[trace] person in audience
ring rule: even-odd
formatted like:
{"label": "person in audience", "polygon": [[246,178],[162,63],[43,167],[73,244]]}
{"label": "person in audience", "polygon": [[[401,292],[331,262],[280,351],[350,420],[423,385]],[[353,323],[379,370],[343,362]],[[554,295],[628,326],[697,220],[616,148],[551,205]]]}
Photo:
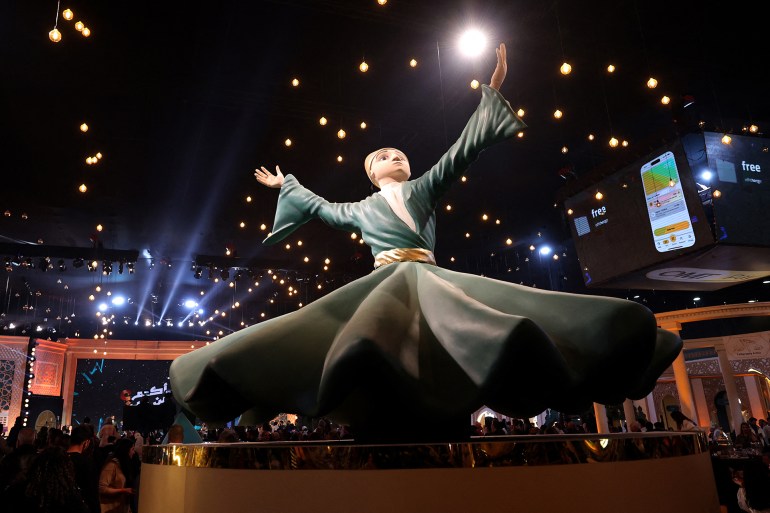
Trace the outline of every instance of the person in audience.
{"label": "person in audience", "polygon": [[240,441],[237,434],[234,430],[230,429],[224,429],[220,435],[218,439],[218,443],[236,443]]}
{"label": "person in audience", "polygon": [[81,425],[82,425],[90,429],[92,436],[95,436],[95,430],[90,418],[91,417],[85,416]]}
{"label": "person in audience", "polygon": [[748,421],[748,423],[755,435],[759,436],[759,427],[757,423],[757,419],[754,417],[750,417]]}
{"label": "person in audience", "polygon": [[48,446],[48,426],[42,426],[38,432],[36,436],[35,442],[34,444],[37,451],[40,452]]}
{"label": "person in audience", "polygon": [[81,492],[83,498],[91,513],[100,513],[99,497],[98,492],[98,484],[96,474],[91,456],[92,452],[92,441],[91,432],[88,427],[82,425],[74,428],[71,435],[67,454],[74,467],[75,476],[75,480]]}
{"label": "person in audience", "polygon": [[10,429],[7,439],[8,446],[12,451],[16,446],[19,432],[23,427],[23,417],[17,416],[15,420],[14,424]]}
{"label": "person in audience", "polygon": [[144,443],[144,438],[139,431],[134,431],[133,435],[135,442],[135,453],[140,460],[141,460]]}
{"label": "person in audience", "polygon": [[48,447],[56,446],[60,447],[66,451],[68,447],[68,441],[65,441],[65,437],[64,433],[61,429],[55,428],[50,428],[48,431]]}
{"label": "person in audience", "polygon": [[741,480],[736,481],[740,486],[737,495],[738,505],[744,511],[751,513],[770,513],[770,470],[759,461],[749,461],[744,467]]}
{"label": "person in audience", "polygon": [[109,444],[110,442],[109,438],[112,437],[117,439],[118,434],[117,429],[114,424],[112,419],[108,418],[105,423],[102,427],[99,432],[98,437],[100,441],[99,446],[103,447]]}
{"label": "person in audience", "polygon": [[759,442],[757,435],[753,432],[748,422],[742,422],[740,425],[740,429],[738,433],[735,438],[734,445],[738,448],[751,448],[753,444]]}
{"label": "person in audience", "polygon": [[132,468],[131,459],[134,453],[134,444],[132,440],[123,438],[117,441],[112,452],[108,457],[100,473],[99,482],[99,496],[101,513],[130,513],[130,499],[134,491],[129,485],[132,481]]}
{"label": "person in audience", "polygon": [[758,422],[759,429],[757,433],[763,443],[764,446],[770,446],[770,426],[765,419],[760,419]]}
{"label": "person in audience", "polygon": [[4,507],[13,512],[36,513],[90,513],[80,494],[75,478],[73,465],[62,448],[54,446],[44,449],[32,462],[25,479],[4,492],[2,503]]}
{"label": "person in audience", "polygon": [[37,453],[35,446],[35,429],[22,427],[18,433],[15,447],[12,453],[5,457],[0,464],[0,491],[19,483],[25,480],[27,472]]}
{"label": "person in audience", "polygon": [[675,421],[674,431],[690,431],[697,430],[698,428],[695,422],[680,411],[676,410],[671,413],[671,418]]}
{"label": "person in audience", "polygon": [[168,434],[168,444],[177,443],[184,443],[184,430],[182,425],[177,424],[173,424],[169,429]]}

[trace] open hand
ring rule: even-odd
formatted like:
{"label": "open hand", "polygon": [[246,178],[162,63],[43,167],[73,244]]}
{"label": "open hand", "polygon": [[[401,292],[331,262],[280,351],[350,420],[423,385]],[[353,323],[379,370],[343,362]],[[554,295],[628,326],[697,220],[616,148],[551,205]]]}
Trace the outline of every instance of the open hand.
{"label": "open hand", "polygon": [[498,91],[504,80],[507,73],[507,69],[506,48],[504,43],[501,43],[499,47],[496,50],[497,60],[497,64],[490,81],[490,87]]}
{"label": "open hand", "polygon": [[261,166],[261,171],[260,169],[256,169],[254,174],[258,182],[268,187],[273,188],[279,188],[283,185],[284,181],[284,176],[280,170],[279,166],[276,166],[276,175],[274,175],[270,172],[263,166]]}

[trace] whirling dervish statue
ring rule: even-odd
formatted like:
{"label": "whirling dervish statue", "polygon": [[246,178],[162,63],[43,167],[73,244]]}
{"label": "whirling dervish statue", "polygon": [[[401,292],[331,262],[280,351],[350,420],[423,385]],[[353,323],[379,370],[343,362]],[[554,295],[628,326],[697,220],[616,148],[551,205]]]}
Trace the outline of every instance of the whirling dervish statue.
{"label": "whirling dervish statue", "polygon": [[[296,177],[261,168],[254,174],[261,184],[280,189],[274,225],[265,243],[277,243],[315,217],[332,227],[360,234],[374,254],[375,270],[294,312],[245,328],[175,360],[170,371],[173,393],[182,406],[206,421],[229,421],[243,414],[242,423],[265,421],[282,412],[329,417],[338,422],[350,424],[358,437],[387,441],[394,438],[447,439],[464,435],[471,413],[484,405],[510,416],[533,416],[549,407],[564,412],[581,412],[595,402],[606,404],[645,397],[654,387],[657,379],[680,352],[682,341],[674,334],[658,329],[653,314],[644,306],[620,299],[546,291],[440,268],[434,258],[436,207],[441,196],[462,176],[485,148],[510,138],[526,127],[499,91],[507,71],[505,45],[497,48],[497,65],[489,85],[482,85],[482,99],[457,140],[432,168],[412,181],[409,159],[396,148],[383,148],[368,155],[363,163],[368,177],[381,190],[356,203],[330,203],[302,186]],[[409,428],[396,427],[395,423],[408,422]]]}

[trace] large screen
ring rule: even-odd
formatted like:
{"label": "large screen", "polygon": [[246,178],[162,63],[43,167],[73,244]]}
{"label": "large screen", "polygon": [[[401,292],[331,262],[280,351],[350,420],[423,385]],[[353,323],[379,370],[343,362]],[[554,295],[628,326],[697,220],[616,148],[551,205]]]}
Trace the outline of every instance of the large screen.
{"label": "large screen", "polygon": [[768,148],[770,140],[758,137],[734,135],[727,141],[722,133],[705,132],[704,136],[706,152],[708,157],[708,168],[696,174],[696,180],[705,187],[710,187],[712,191],[719,191],[718,197],[714,197],[713,205],[719,243],[726,243],[759,246],[770,246],[770,155]]}
{"label": "large screen", "polygon": [[613,278],[668,260],[713,244],[714,238],[703,208],[691,167],[680,143],[675,143],[650,154],[566,201],[565,206],[586,285],[597,286]]}
{"label": "large screen", "polygon": [[113,417],[119,422],[123,420],[125,408],[128,404],[135,407],[142,405],[154,406],[166,410],[173,401],[170,394],[169,371],[171,361],[153,360],[83,359],[78,359],[73,403],[72,424],[76,425],[83,422],[84,417],[90,417],[92,425],[100,426],[106,418]]}

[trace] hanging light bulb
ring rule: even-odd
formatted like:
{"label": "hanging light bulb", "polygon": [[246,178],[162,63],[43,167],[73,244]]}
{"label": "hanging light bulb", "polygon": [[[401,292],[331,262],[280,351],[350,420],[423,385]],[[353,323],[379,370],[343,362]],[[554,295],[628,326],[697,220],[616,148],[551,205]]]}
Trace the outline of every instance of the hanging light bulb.
{"label": "hanging light bulb", "polygon": [[82,123],[80,126],[80,127],[81,132],[85,132],[84,133],[88,131],[89,127],[86,123]]}
{"label": "hanging light bulb", "polygon": [[628,147],[629,143],[627,140],[623,140],[621,144],[624,147]]}
{"label": "hanging light bulb", "polygon": [[101,152],[97,152],[96,156],[95,157],[100,160],[103,156]]}
{"label": "hanging light bulb", "polygon": [[364,61],[363,60],[359,66],[359,70],[364,73],[368,71],[369,67],[369,65]]}
{"label": "hanging light bulb", "polygon": [[81,193],[85,193],[87,190],[87,186],[85,184],[81,184],[78,189]]}
{"label": "hanging light bulb", "polygon": [[563,115],[563,113],[561,110],[557,109],[558,110],[555,110],[553,114],[554,118],[559,119],[561,119]]}
{"label": "hanging light bulb", "polygon": [[60,31],[56,28],[55,28],[49,32],[49,38],[52,42],[57,43],[61,41],[61,36],[62,38]]}
{"label": "hanging light bulb", "polygon": [[598,201],[599,200],[603,199],[604,196],[602,192],[601,191],[597,191],[595,195],[595,197]]}
{"label": "hanging light bulb", "polygon": [[85,26],[82,21],[77,21],[74,26],[77,31],[82,31]]}
{"label": "hanging light bulb", "polygon": [[339,139],[343,139],[346,137],[346,133],[345,130],[341,129],[337,132],[337,135]]}
{"label": "hanging light bulb", "polygon": [[609,64],[607,67],[607,72],[610,73],[615,73],[613,72],[617,69],[616,68],[613,64]]}
{"label": "hanging light bulb", "polygon": [[589,141],[593,141],[595,138],[594,133],[593,135],[592,133],[588,135],[588,139]]}
{"label": "hanging light bulb", "polygon": [[516,113],[520,118],[525,116],[525,110],[523,108],[519,108]]}
{"label": "hanging light bulb", "polygon": [[343,157],[340,155],[338,155],[337,158],[337,162],[341,163],[343,161]]}
{"label": "hanging light bulb", "polygon": [[758,133],[759,129],[759,127],[755,124],[751,124],[749,127],[749,132],[754,134]]}
{"label": "hanging light bulb", "polygon": [[387,2],[387,0],[377,0],[378,4],[382,6],[384,6]]}
{"label": "hanging light bulb", "polygon": [[569,150],[567,146],[563,146],[561,149],[561,153],[563,154],[567,154]]}
{"label": "hanging light bulb", "polygon": [[732,139],[729,135],[725,134],[722,138],[721,141],[722,143],[727,145],[731,144]]}
{"label": "hanging light bulb", "polygon": [[522,131],[520,131],[516,134],[518,138],[523,138],[524,136],[524,132]]}
{"label": "hanging light bulb", "polygon": [[62,17],[66,20],[69,21],[73,19],[74,14],[72,10],[68,8],[69,9],[65,9],[62,13]]}
{"label": "hanging light bulb", "polygon": [[82,35],[87,38],[88,37],[91,35],[91,32],[89,28],[88,27],[84,27],[81,32]]}
{"label": "hanging light bulb", "polygon": [[570,215],[572,215],[574,211],[573,212],[573,208],[572,210],[571,208],[567,210],[567,214]]}
{"label": "hanging light bulb", "polygon": [[328,122],[327,118],[326,118],[322,116],[319,120],[319,124],[322,126],[325,126]]}
{"label": "hanging light bulb", "polygon": [[284,143],[286,147],[290,147],[292,144],[292,140],[288,138],[284,141]]}
{"label": "hanging light bulb", "polygon": [[291,82],[291,85],[294,87],[298,87],[300,83],[299,79],[295,78],[293,78]]}
{"label": "hanging light bulb", "polygon": [[417,65],[417,60],[415,59],[411,59],[409,63],[410,67],[415,68]]}
{"label": "hanging light bulb", "polygon": [[609,141],[609,145],[614,148],[618,146],[619,142],[615,137],[612,137]]}
{"label": "hanging light bulb", "polygon": [[480,85],[478,80],[474,79],[473,79],[470,84],[470,87],[473,89],[477,89],[479,86]]}
{"label": "hanging light bulb", "polygon": [[367,126],[366,122],[363,122],[363,120],[360,124],[360,128],[363,130],[367,128]]}
{"label": "hanging light bulb", "polygon": [[718,198],[721,197],[722,194],[720,190],[716,189],[715,189],[712,194],[712,195],[714,198]]}
{"label": "hanging light bulb", "polygon": [[664,95],[661,99],[661,103],[664,105],[668,105],[670,103],[670,99],[668,96]]}
{"label": "hanging light bulb", "polygon": [[648,88],[653,89],[657,87],[658,83],[658,81],[654,78],[650,77],[646,84]]}
{"label": "hanging light bulb", "polygon": [[565,62],[560,66],[560,71],[563,75],[567,75],[571,73],[572,68],[570,64],[566,62]]}

